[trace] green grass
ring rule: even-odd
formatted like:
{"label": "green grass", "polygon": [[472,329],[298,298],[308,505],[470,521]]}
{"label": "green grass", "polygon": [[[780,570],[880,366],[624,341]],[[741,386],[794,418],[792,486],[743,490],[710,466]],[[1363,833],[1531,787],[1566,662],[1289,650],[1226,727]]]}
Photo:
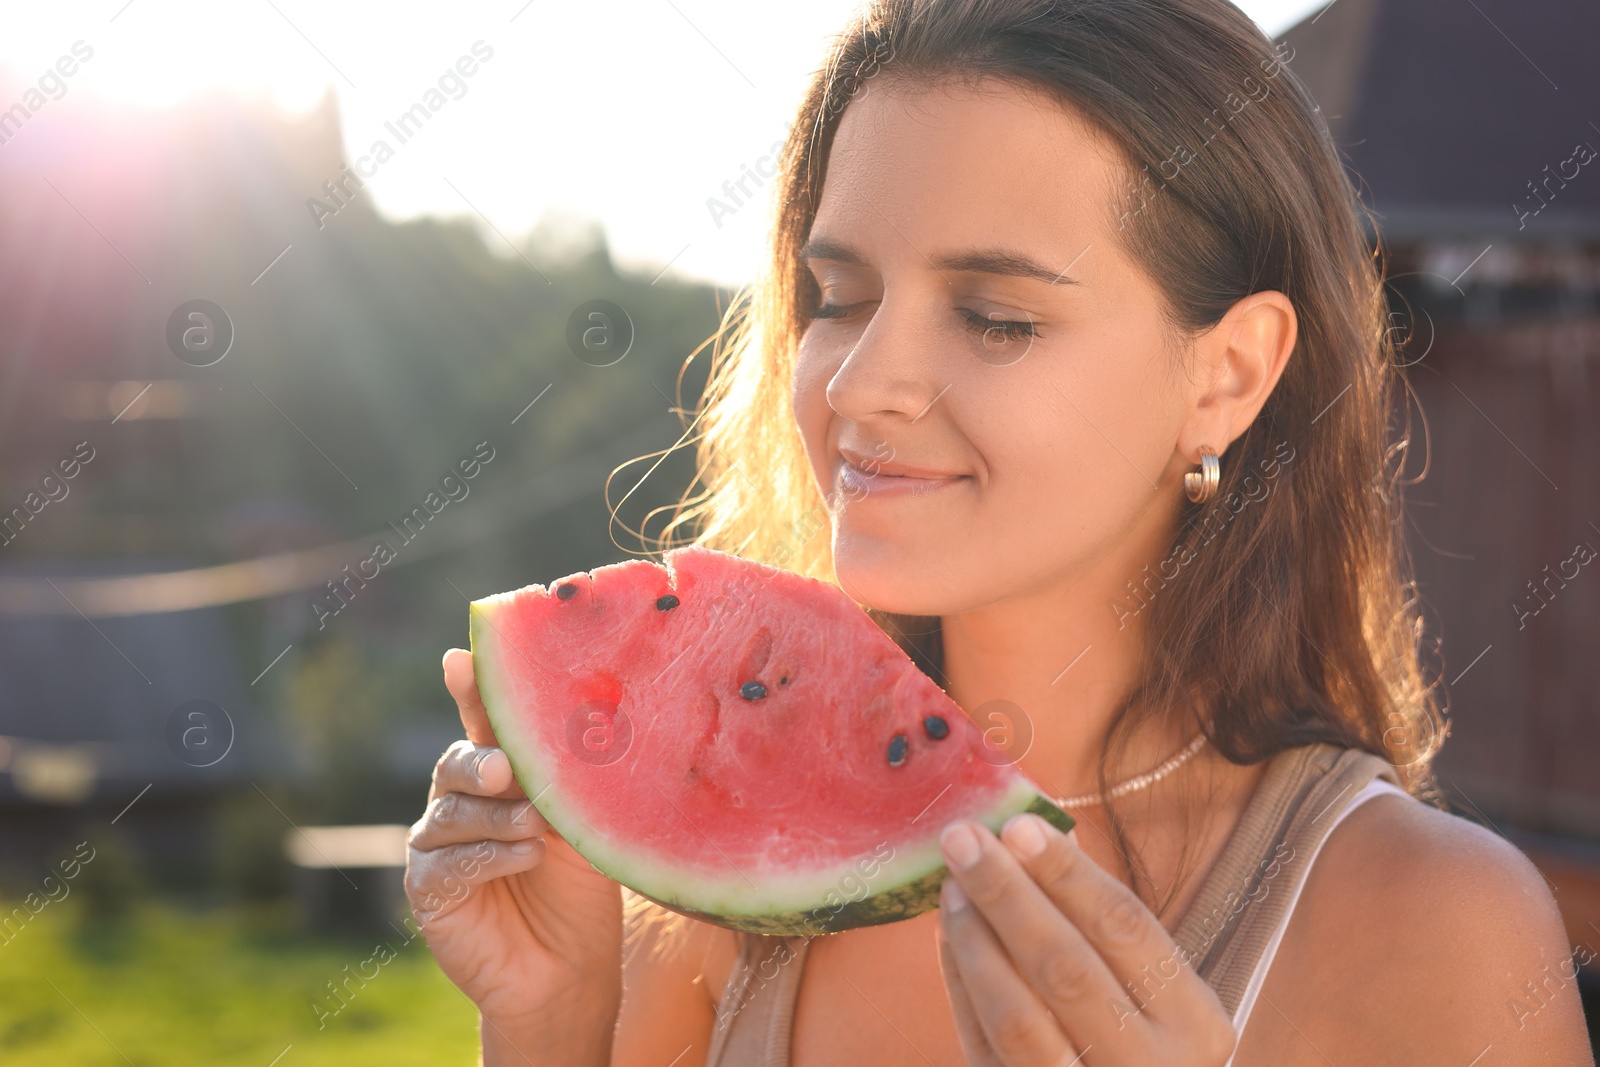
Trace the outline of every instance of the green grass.
{"label": "green grass", "polygon": [[[420,935],[406,943],[407,926],[385,938],[327,940],[299,933],[284,918],[232,909],[189,916],[167,905],[143,903],[115,929],[86,926],[72,897],[47,906],[8,940],[0,934],[0,1062],[11,1066],[71,1064],[92,1067],[235,1064],[265,1067],[292,1045],[276,1067],[318,1067],[362,1063],[433,1066],[477,1063],[476,1010],[440,973]],[[372,976],[374,949],[384,939],[396,953],[362,986],[352,978],[342,1009],[326,985],[358,970]],[[313,1001],[332,1013],[320,1019]],[[0,914],[8,914],[17,902],[4,902]]]}

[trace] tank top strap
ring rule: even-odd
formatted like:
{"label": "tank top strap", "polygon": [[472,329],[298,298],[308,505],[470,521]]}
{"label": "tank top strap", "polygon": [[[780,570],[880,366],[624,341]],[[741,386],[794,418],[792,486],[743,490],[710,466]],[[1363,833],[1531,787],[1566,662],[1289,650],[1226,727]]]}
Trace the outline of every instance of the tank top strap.
{"label": "tank top strap", "polygon": [[1322,843],[1347,810],[1369,784],[1381,779],[1402,793],[1397,769],[1386,759],[1362,750],[1319,743],[1283,751],[1273,757],[1236,827],[1173,935],[1183,957],[1212,988],[1227,1011],[1242,1025],[1239,1010],[1260,964],[1276,945]]}
{"label": "tank top strap", "polygon": [[[1271,967],[1305,883],[1303,878],[1295,887],[1286,909],[1280,918],[1265,949],[1252,970],[1241,1001],[1233,1014],[1233,1029],[1241,1039]],[[1337,816],[1329,816],[1334,822],[1321,838],[1313,855],[1307,862],[1308,868],[1337,825],[1368,800],[1388,793],[1410,797],[1402,788],[1381,777],[1374,777],[1354,795],[1348,804],[1340,804]],[[1231,1067],[1233,1060],[1231,1056],[1227,1067]]]}
{"label": "tank top strap", "polygon": [[[1246,1019],[1239,1011],[1258,971],[1270,958],[1323,840],[1370,783],[1381,779],[1398,788],[1399,775],[1389,762],[1372,753],[1320,743],[1283,751],[1272,758],[1243,814],[1174,934],[1181,955],[1215,991],[1239,1029]],[[739,952],[718,1005],[706,1067],[787,1067],[801,976],[811,938],[738,934]]]}
{"label": "tank top strap", "polygon": [[812,938],[804,936],[773,936],[739,932],[738,937],[739,950],[717,1009],[706,1067],[788,1067],[790,1044],[803,964]]}

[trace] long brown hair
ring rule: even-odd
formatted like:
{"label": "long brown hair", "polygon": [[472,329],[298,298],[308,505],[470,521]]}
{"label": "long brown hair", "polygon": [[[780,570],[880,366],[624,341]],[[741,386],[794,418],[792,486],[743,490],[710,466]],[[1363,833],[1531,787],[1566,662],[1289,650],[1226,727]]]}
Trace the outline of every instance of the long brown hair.
{"label": "long brown hair", "polygon": [[[874,0],[854,17],[811,82],[783,151],[774,200],[772,255],[762,277],[735,302],[712,345],[710,379],[695,424],[700,486],[678,503],[659,543],[693,530],[693,541],[831,580],[827,513],[788,404],[796,347],[820,294],[799,254],[816,214],[833,137],[853,93],[875,75],[931,81],[1002,78],[1069,104],[1121,145],[1130,178],[1112,216],[1127,249],[1159,287],[1175,335],[1187,338],[1214,325],[1237,299],[1268,288],[1286,293],[1298,313],[1298,339],[1286,369],[1258,419],[1222,456],[1222,481],[1212,503],[1184,505],[1167,558],[1128,584],[1128,598],[1108,610],[1142,616],[1146,634],[1142,671],[1104,738],[1100,781],[1142,721],[1154,715],[1191,715],[1226,759],[1246,765],[1318,740],[1366,750],[1391,760],[1412,792],[1438,802],[1429,767],[1444,734],[1443,720],[1422,665],[1422,625],[1401,534],[1400,470],[1406,435],[1389,436],[1401,383],[1379,265],[1363,231],[1363,209],[1312,99],[1267,37],[1227,0]],[[874,615],[934,679],[942,681],[939,621]]]}

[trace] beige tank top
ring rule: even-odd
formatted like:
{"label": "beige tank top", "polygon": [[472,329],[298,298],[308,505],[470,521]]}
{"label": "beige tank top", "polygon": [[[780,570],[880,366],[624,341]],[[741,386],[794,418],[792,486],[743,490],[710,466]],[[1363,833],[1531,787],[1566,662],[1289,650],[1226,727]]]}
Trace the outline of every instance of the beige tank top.
{"label": "beige tank top", "polygon": [[[1403,794],[1395,768],[1383,757],[1321,743],[1281,752],[1273,758],[1235,828],[1173,935],[1196,972],[1211,986],[1234,1021],[1235,1032],[1241,1034],[1316,855],[1336,824],[1367,799],[1389,792]],[[707,1067],[789,1067],[792,1027],[809,938],[740,934],[738,956],[719,1004]]]}

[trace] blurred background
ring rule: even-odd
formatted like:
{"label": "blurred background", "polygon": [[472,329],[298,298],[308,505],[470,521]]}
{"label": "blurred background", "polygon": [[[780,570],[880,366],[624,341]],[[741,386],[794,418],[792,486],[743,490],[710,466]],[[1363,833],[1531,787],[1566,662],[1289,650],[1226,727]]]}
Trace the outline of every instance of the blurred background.
{"label": "blurred background", "polygon": [[[640,0],[602,9],[529,0],[437,7],[244,0],[230,5],[111,0],[66,6],[8,4],[0,50],[0,1062],[15,1063],[475,1063],[475,1010],[433,967],[402,906],[403,828],[421,813],[433,760],[461,730],[439,675],[442,650],[467,643],[467,600],[625,557],[648,510],[675,501],[693,474],[684,452],[615,468],[674,445],[705,378],[704,342],[763,254],[772,153],[849,2],[746,6],[726,0]],[[1517,842],[1551,879],[1579,961],[1600,947],[1600,488],[1600,63],[1600,8],[1574,0],[1338,0],[1332,5],[1253,0],[1244,4],[1313,91],[1378,222],[1390,262],[1393,328],[1406,344],[1412,434],[1408,535],[1453,727],[1437,769],[1456,810]]]}

